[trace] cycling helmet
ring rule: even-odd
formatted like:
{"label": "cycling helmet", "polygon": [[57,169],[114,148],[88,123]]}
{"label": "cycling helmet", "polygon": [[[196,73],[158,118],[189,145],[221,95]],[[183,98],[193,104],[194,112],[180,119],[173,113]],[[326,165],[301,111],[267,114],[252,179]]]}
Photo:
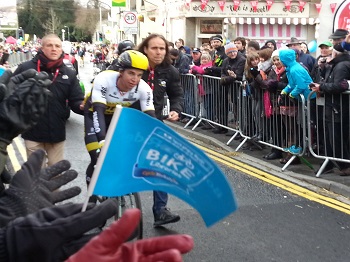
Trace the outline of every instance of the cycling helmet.
{"label": "cycling helmet", "polygon": [[125,40],[121,41],[118,45],[118,54],[121,55],[124,51],[128,50],[132,50],[135,46],[135,45],[132,41],[128,40]]}
{"label": "cycling helmet", "polygon": [[135,50],[127,50],[120,55],[118,59],[117,66],[120,70],[128,69],[133,68],[143,70],[147,70],[148,66],[148,60],[146,56],[140,52]]}

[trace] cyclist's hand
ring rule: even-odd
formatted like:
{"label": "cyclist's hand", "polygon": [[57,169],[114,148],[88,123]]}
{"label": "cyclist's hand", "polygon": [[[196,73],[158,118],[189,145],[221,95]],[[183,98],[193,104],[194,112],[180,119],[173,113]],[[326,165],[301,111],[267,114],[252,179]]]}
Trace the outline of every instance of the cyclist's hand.
{"label": "cyclist's hand", "polygon": [[70,257],[66,262],[73,262],[92,261],[107,262],[118,261],[122,262],[139,261],[145,262],[158,261],[177,262],[182,260],[182,254],[186,253],[192,250],[194,244],[191,236],[187,235],[173,235],[157,237],[132,242],[124,243],[134,231],[140,220],[141,212],[137,209],[128,209],[119,221],[114,222],[108,229],[104,230],[101,234],[94,238],[75,254]]}

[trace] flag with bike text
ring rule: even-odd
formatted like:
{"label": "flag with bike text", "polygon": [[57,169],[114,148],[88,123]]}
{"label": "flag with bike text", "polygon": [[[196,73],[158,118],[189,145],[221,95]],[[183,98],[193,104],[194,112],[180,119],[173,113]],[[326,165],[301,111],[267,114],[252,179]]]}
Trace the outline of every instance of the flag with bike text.
{"label": "flag with bike text", "polygon": [[92,194],[110,197],[123,195],[132,192],[137,192],[149,190],[156,190],[163,191],[176,196],[189,204],[199,212],[207,226],[211,226],[237,209],[236,201],[232,189],[225,176],[216,163],[212,160],[201,150],[186,140],[162,122],[137,110],[129,108],[118,108],[112,119],[106,138],[105,144],[100,155],[88,190],[89,196]]}

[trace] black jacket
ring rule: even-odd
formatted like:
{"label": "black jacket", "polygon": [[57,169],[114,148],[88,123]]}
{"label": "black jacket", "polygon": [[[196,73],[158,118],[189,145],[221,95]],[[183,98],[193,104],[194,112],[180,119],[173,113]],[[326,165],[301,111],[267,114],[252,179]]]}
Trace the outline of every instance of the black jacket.
{"label": "black jacket", "polygon": [[224,46],[220,46],[215,52],[213,59],[213,66],[211,67],[207,67],[205,70],[205,74],[207,75],[219,77],[221,76],[221,70],[223,63],[224,59],[227,58],[227,55],[226,55]]}
{"label": "black jacket", "polygon": [[[38,123],[38,124],[26,132],[22,134],[23,139],[39,142],[56,143],[64,141],[66,138],[66,131],[65,126],[66,122],[67,102],[68,101],[70,108],[76,113],[83,114],[79,107],[84,98],[84,95],[80,87],[79,82],[74,71],[63,64],[59,69],[59,74],[53,83],[49,88],[52,94],[48,102],[47,110]],[[15,75],[29,69],[33,69],[37,70],[37,57],[35,57],[31,60],[23,63],[18,67],[14,73]],[[54,73],[49,73],[51,81],[54,77]],[[41,71],[45,71],[45,68],[41,67]]]}
{"label": "black jacket", "polygon": [[[224,85],[228,85],[234,82],[235,81],[242,81],[246,59],[242,54],[238,52],[236,58],[232,59],[228,57],[224,60],[222,64],[221,75],[221,84]],[[228,72],[227,71],[229,70],[233,71],[236,75],[236,78],[229,76]]]}
{"label": "black jacket", "polygon": [[[162,113],[164,105],[164,95],[167,94],[170,101],[170,111],[174,111],[180,114],[183,110],[184,96],[183,88],[180,81],[180,75],[177,69],[171,65],[167,65],[161,64],[155,67],[153,84],[154,84],[153,96],[156,116],[158,119],[162,119]],[[147,79],[149,78],[150,71],[148,70],[144,72],[142,79],[148,83],[151,82]]]}
{"label": "black jacket", "polygon": [[[328,64],[331,66],[326,67],[325,80],[320,86],[320,90],[324,93],[325,99],[325,119],[328,121],[341,122],[340,115],[348,121],[349,111],[348,107],[349,101],[349,95],[343,95],[341,100],[341,93],[347,91],[347,86],[340,84],[346,80],[350,80],[350,54],[345,53],[333,58]],[[340,108],[342,102],[343,110],[342,114],[338,114]]]}

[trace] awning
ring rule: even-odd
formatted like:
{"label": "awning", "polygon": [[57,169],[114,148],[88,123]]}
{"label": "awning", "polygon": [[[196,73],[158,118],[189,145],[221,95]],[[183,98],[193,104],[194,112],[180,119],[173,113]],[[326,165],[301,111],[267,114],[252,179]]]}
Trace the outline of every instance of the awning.
{"label": "awning", "polygon": [[260,24],[264,25],[271,24],[275,24],[284,25],[282,24],[291,25],[308,25],[306,24],[312,25],[320,23],[319,18],[289,18],[291,17],[283,18],[278,17],[280,18],[252,17],[232,17],[230,18],[226,18],[224,19],[224,23],[229,24],[227,23],[236,24]]}

